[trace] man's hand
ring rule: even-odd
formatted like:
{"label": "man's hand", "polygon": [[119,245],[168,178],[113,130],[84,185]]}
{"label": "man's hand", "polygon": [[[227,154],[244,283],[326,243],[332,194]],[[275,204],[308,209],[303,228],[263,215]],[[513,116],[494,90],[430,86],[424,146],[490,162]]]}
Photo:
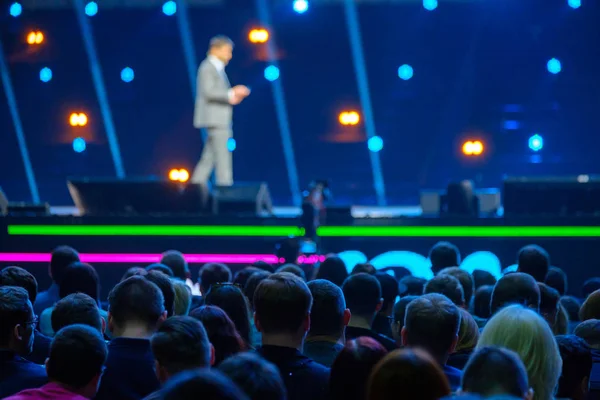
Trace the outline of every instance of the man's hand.
{"label": "man's hand", "polygon": [[234,87],[233,86],[234,97],[238,97],[242,99],[243,99],[249,95],[251,93],[250,92],[249,88],[243,85],[238,85]]}
{"label": "man's hand", "polygon": [[235,92],[234,92],[232,96],[229,99],[229,104],[233,105],[237,105],[240,104],[243,99],[243,98],[236,95]]}

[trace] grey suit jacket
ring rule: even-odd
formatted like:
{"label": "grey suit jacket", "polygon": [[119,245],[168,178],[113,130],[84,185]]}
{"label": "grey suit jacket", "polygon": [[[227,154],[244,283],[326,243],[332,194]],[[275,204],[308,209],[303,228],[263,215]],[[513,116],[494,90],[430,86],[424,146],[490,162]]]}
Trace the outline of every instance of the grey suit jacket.
{"label": "grey suit jacket", "polygon": [[194,127],[199,128],[213,127],[226,128],[231,127],[232,119],[232,105],[229,104],[228,92],[231,87],[226,75],[219,73],[207,57],[200,65],[197,76],[197,86],[194,117]]}

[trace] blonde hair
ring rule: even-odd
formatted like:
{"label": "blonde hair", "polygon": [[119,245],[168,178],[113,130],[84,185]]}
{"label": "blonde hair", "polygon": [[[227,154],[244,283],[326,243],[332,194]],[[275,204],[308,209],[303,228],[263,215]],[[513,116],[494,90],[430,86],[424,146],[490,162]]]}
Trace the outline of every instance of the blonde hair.
{"label": "blonde hair", "polygon": [[478,343],[477,348],[488,346],[496,346],[508,348],[518,354],[525,365],[530,383],[534,391],[534,400],[551,400],[561,374],[562,362],[556,341],[548,324],[542,317],[533,311],[518,305],[513,305],[505,308],[498,312],[489,320],[484,329]]}
{"label": "blonde hair", "polygon": [[457,345],[455,351],[469,350],[474,349],[478,342],[479,338],[479,328],[476,322],[469,312],[464,309],[460,308],[459,310],[461,314],[461,321],[458,336],[458,340]]}
{"label": "blonde hair", "polygon": [[559,305],[557,315],[555,323],[552,328],[554,335],[566,335],[568,332],[569,322],[569,318],[568,313],[561,303]]}
{"label": "blonde hair", "polygon": [[190,290],[184,282],[178,279],[171,279],[172,284],[175,292],[174,305],[174,316],[184,316],[188,315],[191,306],[192,300],[192,296]]}

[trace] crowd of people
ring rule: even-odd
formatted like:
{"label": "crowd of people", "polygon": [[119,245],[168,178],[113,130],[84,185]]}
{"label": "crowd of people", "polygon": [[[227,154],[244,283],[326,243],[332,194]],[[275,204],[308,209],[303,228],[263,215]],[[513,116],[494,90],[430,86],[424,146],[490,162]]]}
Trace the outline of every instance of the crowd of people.
{"label": "crowd of people", "polygon": [[395,274],[377,271],[371,264],[358,264],[350,270],[337,255],[330,255],[311,272],[292,264],[273,266],[260,261],[234,272],[224,264],[205,264],[194,282],[184,256],[176,251],[165,252],[160,263],[129,269],[103,302],[100,298],[100,281],[93,266],[81,262],[77,251],[64,245],[53,251],[49,271],[53,284],[39,293],[36,278],[25,269],[12,265],[0,270],[0,397],[12,400],[52,399],[63,400],[139,400],[143,399],[214,400],[430,400],[448,398],[478,399],[483,398],[539,400],[564,399],[600,399],[600,277],[587,280],[580,296],[569,295],[566,272],[551,265],[548,253],[537,245],[526,246],[517,253],[518,270],[498,279],[482,269],[470,273],[460,268],[460,251],[449,242],[438,242],[429,253],[434,278],[428,281],[411,275],[405,268],[394,268]]}

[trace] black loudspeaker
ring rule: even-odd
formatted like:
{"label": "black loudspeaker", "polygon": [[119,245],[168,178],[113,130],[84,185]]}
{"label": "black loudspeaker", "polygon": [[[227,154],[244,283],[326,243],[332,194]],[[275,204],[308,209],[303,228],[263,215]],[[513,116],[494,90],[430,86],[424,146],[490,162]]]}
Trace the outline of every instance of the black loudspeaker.
{"label": "black loudspeaker", "polygon": [[43,203],[37,204],[22,202],[9,202],[6,196],[0,187],[0,216],[4,215],[15,216],[46,216],[51,214],[50,209],[50,205],[47,203]]}
{"label": "black loudspeaker", "polygon": [[600,216],[600,179],[586,175],[582,175],[575,177],[564,177],[560,178],[554,177],[539,178],[527,177],[514,177],[504,180],[504,212],[506,216],[522,215],[535,216],[556,216],[561,217],[584,216]]}
{"label": "black loudspeaker", "polygon": [[247,215],[272,214],[272,203],[267,183],[261,182],[263,183],[237,183],[232,186],[217,186],[213,188],[212,197],[212,209],[214,214],[219,215]]}
{"label": "black loudspeaker", "polygon": [[105,179],[99,178],[85,178],[80,180],[70,179],[67,184],[74,203],[82,215],[137,215],[160,214],[200,214],[209,213],[209,192],[207,186],[201,184],[183,183],[151,179],[126,179],[120,180],[112,178]]}

